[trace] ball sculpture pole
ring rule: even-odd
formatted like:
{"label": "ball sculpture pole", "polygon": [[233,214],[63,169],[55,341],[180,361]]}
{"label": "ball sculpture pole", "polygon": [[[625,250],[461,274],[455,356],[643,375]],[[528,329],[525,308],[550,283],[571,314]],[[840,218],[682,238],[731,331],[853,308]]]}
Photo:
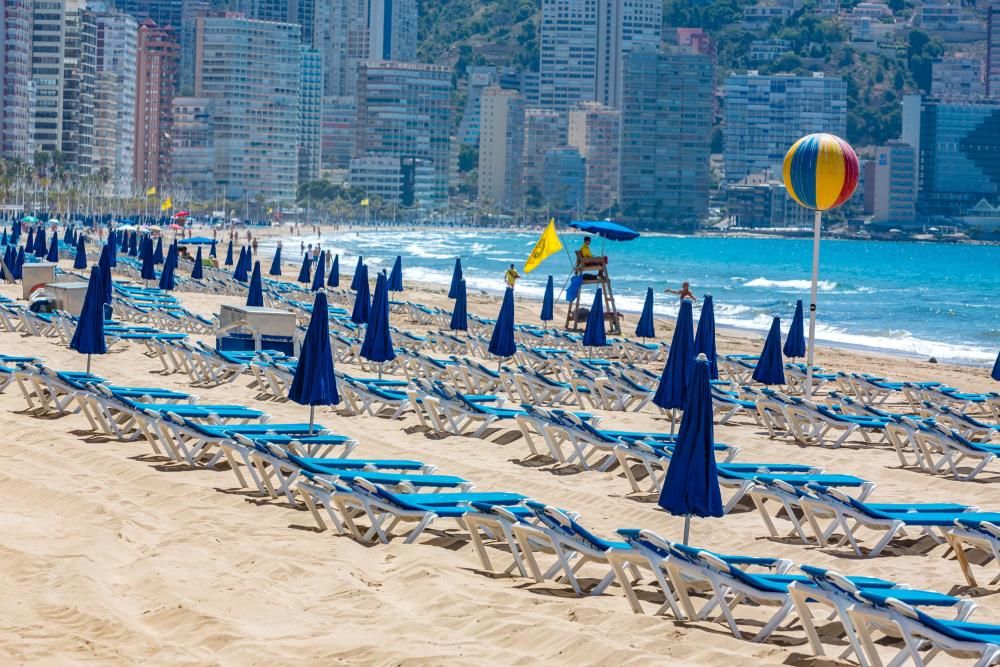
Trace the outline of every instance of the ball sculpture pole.
{"label": "ball sculpture pole", "polygon": [[818,288],[822,212],[841,206],[851,197],[857,186],[859,175],[859,163],[856,154],[847,142],[831,134],[819,133],[806,136],[794,143],[785,156],[783,166],[783,178],[787,193],[799,204],[815,211],[814,222],[811,290],[810,294],[809,339],[807,355],[807,378],[805,395],[808,400],[812,394]]}

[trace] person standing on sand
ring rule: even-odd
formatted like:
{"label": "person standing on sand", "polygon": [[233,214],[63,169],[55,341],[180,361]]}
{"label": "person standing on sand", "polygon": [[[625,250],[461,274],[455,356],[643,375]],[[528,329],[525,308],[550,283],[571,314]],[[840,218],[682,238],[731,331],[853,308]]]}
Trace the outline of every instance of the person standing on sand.
{"label": "person standing on sand", "polygon": [[251,245],[252,247],[252,255],[257,256],[258,245],[258,241],[257,238],[254,238]]}
{"label": "person standing on sand", "polygon": [[508,287],[512,289],[515,287],[516,281],[520,278],[519,274],[516,269],[514,264],[511,264],[509,269],[505,273],[505,281]]}
{"label": "person standing on sand", "polygon": [[680,300],[688,298],[696,302],[699,300],[697,298],[690,290],[688,281],[684,281],[680,290],[675,290],[668,288],[664,290],[665,293],[678,294]]}
{"label": "person standing on sand", "polygon": [[300,257],[305,255],[305,242],[301,240],[300,245]]}

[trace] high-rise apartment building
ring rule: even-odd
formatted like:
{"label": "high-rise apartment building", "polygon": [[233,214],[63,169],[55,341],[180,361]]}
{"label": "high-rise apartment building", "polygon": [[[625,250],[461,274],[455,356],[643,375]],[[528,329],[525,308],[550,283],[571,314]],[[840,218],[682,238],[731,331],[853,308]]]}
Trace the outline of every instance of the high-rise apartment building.
{"label": "high-rise apartment building", "polygon": [[354,151],[355,139],[356,102],[354,97],[324,97],[321,112],[321,160],[323,169],[340,170],[347,170]]}
{"label": "high-rise apartment building", "polygon": [[458,136],[458,142],[463,145],[478,145],[479,141],[481,105],[481,97],[483,90],[496,84],[497,72],[496,67],[490,66],[472,66],[468,68],[467,79],[467,86],[466,105],[461,119],[459,123]]}
{"label": "high-rise apartment building", "polygon": [[596,88],[596,100],[610,107],[618,108],[621,104],[623,58],[634,45],[641,43],[658,46],[662,37],[663,6],[661,0],[603,0],[598,3],[598,38]]}
{"label": "high-rise apartment building", "polygon": [[299,118],[299,135],[298,179],[300,183],[319,178],[321,162],[321,116],[323,96],[323,63],[322,52],[302,44],[300,49]]}
{"label": "high-rise apartment building", "polygon": [[63,29],[64,40],[61,153],[63,162],[72,173],[82,176],[91,174],[93,165],[96,55],[96,13],[89,8],[84,0],[67,0]]}
{"label": "high-rise apartment building", "polygon": [[826,132],[843,137],[846,132],[847,106],[847,84],[842,78],[816,73],[812,76],[777,75],[764,77],[753,70],[745,74],[732,74],[727,78],[724,88],[724,126],[726,181],[732,182],[740,181],[752,174],[767,171],[778,175],[786,152],[796,140],[809,133]]}
{"label": "high-rise apartment building", "polygon": [[873,222],[897,225],[907,225],[915,222],[916,208],[916,152],[913,147],[903,141],[891,141],[886,145],[877,147],[874,163],[874,180]]}
{"label": "high-rise apartment building", "polygon": [[414,61],[417,56],[417,29],[418,11],[417,0],[368,0],[369,48],[368,58],[373,60]]}
{"label": "high-rise apartment building", "polygon": [[618,203],[619,197],[621,152],[621,112],[596,102],[583,103],[578,109],[570,110],[568,118],[568,144],[578,149],[585,162],[584,206],[589,210],[602,211],[610,208]]}
{"label": "high-rise apartment building", "polygon": [[196,29],[195,93],[197,97],[210,98],[212,103],[214,161],[214,177],[228,199],[248,199],[260,196],[267,202],[292,201],[296,194],[300,137],[300,31],[298,25],[249,19],[237,14],[197,17]]}
{"label": "high-rise apartment building", "polygon": [[[172,27],[175,31],[179,30],[184,18],[185,6],[192,0],[113,0],[114,7],[131,15],[140,23],[149,20],[163,27]],[[209,0],[200,0],[207,5]]]}
{"label": "high-rise apartment building", "polygon": [[128,190],[132,183],[134,172],[136,69],[138,24],[131,15],[118,11],[104,11],[96,15],[96,54],[93,167],[94,173],[101,174],[106,180],[106,184],[120,192]]}
{"label": "high-rise apartment building", "polygon": [[199,201],[215,199],[220,192],[216,187],[214,175],[214,143],[212,111],[212,100],[208,98],[174,97],[172,101],[171,162],[171,170],[170,181],[173,188],[187,188],[192,199]]}
{"label": "high-rise apartment building", "polygon": [[706,215],[708,205],[710,142],[709,135],[713,121],[713,65],[709,56],[682,49],[638,45],[626,56],[623,83],[620,202],[625,216],[652,226],[661,225],[692,227]]}
{"label": "high-rise apartment building", "polygon": [[542,194],[547,206],[572,212],[582,210],[584,202],[585,161],[576,148],[568,146],[560,146],[548,150],[543,157],[544,171]]}
{"label": "high-rise apartment building", "polygon": [[508,211],[519,209],[523,204],[523,193],[524,121],[525,109],[523,97],[516,91],[505,90],[495,86],[483,89],[480,100],[481,104],[479,142],[478,195],[480,202]]}
{"label": "high-rise apartment building", "polygon": [[987,7],[987,51],[985,63],[985,88],[986,96],[992,99],[1000,98],[1000,3],[995,0]]}
{"label": "high-rise apartment building", "polygon": [[135,137],[134,184],[144,189],[152,187],[160,188],[171,172],[170,160],[172,103],[178,55],[178,46],[175,33],[171,28],[161,27],[148,18],[139,25],[137,37],[136,79],[135,94]]}
{"label": "high-rise apartment building", "polygon": [[445,203],[448,195],[450,159],[451,69],[436,65],[381,61],[364,61],[360,66],[358,79],[355,157],[392,156],[419,161],[433,169],[433,183],[429,193],[430,201],[419,202],[422,206]]}
{"label": "high-rise apartment building", "polygon": [[31,76],[32,72],[31,47],[31,4],[29,0],[4,0],[0,5],[0,73],[0,90],[2,94],[0,101],[0,157],[30,162],[33,152],[33,138],[31,128]]}
{"label": "high-rise apartment building", "polygon": [[525,112],[524,164],[523,168],[525,195],[541,196],[544,183],[545,168],[544,163],[545,155],[549,150],[565,144],[566,130],[565,116],[554,110],[534,108],[528,108]]}
{"label": "high-rise apartment building", "polygon": [[983,97],[984,91],[982,72],[982,62],[979,58],[967,57],[952,57],[933,63],[932,68],[932,84],[931,93],[933,97],[940,99],[978,99]]}

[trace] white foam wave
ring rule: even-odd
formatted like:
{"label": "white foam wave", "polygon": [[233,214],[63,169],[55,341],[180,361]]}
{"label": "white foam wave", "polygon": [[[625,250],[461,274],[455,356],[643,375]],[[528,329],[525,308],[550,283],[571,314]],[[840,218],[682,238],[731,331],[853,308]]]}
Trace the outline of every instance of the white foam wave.
{"label": "white foam wave", "polygon": [[[807,280],[773,280],[761,277],[746,281],[745,286],[750,287],[795,290],[809,290],[811,287],[811,281]],[[819,291],[831,291],[837,288],[838,283],[831,281],[818,281],[817,286]]]}

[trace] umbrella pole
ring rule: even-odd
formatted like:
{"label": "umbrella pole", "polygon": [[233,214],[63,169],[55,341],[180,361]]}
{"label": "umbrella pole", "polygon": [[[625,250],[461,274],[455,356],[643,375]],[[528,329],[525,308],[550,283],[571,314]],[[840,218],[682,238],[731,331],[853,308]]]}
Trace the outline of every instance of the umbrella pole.
{"label": "umbrella pole", "polygon": [[818,209],[815,213],[813,247],[809,329],[809,341],[807,353],[807,360],[805,396],[806,400],[810,400],[812,392],[816,321],[818,281],[819,271],[819,261],[822,213]]}
{"label": "umbrella pole", "polygon": [[381,382],[382,378],[383,362],[379,362],[378,369],[378,378]]}
{"label": "umbrella pole", "polygon": [[673,435],[675,430],[675,409],[671,407],[670,412],[670,434]]}
{"label": "umbrella pole", "polygon": [[90,373],[91,365],[91,355],[89,354],[87,355],[86,366],[86,372],[89,376]]}
{"label": "umbrella pole", "polygon": [[313,435],[314,427],[314,416],[315,406],[310,405],[309,428],[308,433],[311,437]]}
{"label": "umbrella pole", "polygon": [[686,513],[685,517],[683,537],[683,545],[687,546],[689,539],[690,527],[691,515]]}

